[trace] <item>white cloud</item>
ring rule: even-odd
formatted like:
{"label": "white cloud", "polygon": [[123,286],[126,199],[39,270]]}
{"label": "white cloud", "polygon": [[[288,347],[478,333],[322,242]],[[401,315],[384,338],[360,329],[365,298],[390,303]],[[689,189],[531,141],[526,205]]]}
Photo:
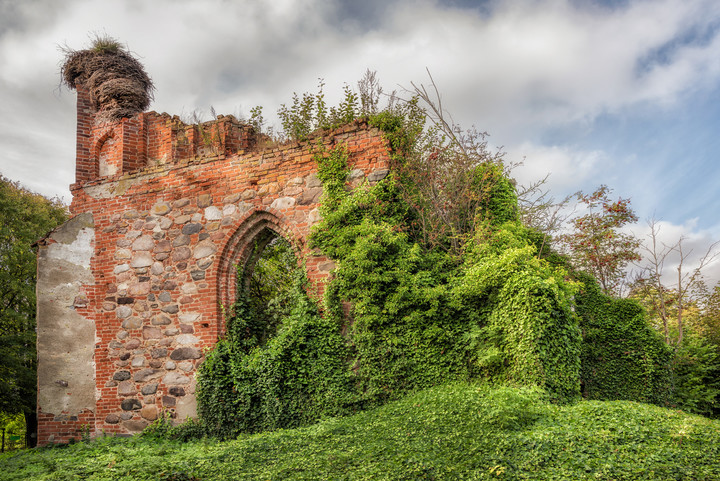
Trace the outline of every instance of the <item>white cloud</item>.
{"label": "white cloud", "polygon": [[599,170],[609,162],[605,153],[601,151],[584,151],[576,150],[566,146],[546,146],[528,143],[524,143],[517,146],[511,146],[507,149],[510,154],[509,160],[516,162],[522,160],[522,165],[513,170],[513,175],[521,185],[526,185],[539,180],[548,175],[547,187],[554,192],[567,192],[573,189],[580,190],[584,184],[593,183],[594,188],[602,182],[596,182]]}

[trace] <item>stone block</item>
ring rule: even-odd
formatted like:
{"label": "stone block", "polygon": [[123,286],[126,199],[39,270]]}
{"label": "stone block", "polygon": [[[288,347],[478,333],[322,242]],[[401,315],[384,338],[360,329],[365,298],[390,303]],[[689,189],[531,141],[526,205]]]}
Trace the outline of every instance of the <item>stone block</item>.
{"label": "stone block", "polygon": [[134,398],[127,398],[129,399],[124,399],[121,403],[121,409],[125,411],[132,411],[141,409],[142,406],[139,400]]}
{"label": "stone block", "polygon": [[174,349],[170,355],[170,359],[177,361],[180,360],[194,359],[198,359],[201,357],[201,353],[199,349],[192,347],[182,347],[180,348]]}
{"label": "stone block", "polygon": [[217,251],[217,247],[209,240],[206,240],[199,243],[195,248],[193,252],[193,256],[195,259],[199,259],[207,257],[213,254]]}
{"label": "stone block", "polygon": [[179,385],[186,384],[190,382],[190,377],[189,377],[178,372],[168,372],[163,378],[163,383],[168,386],[175,385]]}
{"label": "stone block", "polygon": [[161,329],[157,327],[144,326],[142,330],[144,339],[160,339],[163,337]]}
{"label": "stone block", "polygon": [[151,236],[147,235],[142,235],[135,240],[132,244],[132,251],[148,251],[152,250],[155,246],[155,241]]}
{"label": "stone block", "polygon": [[135,253],[129,265],[134,268],[149,267],[154,263],[154,261],[150,253],[144,251],[140,251]]}
{"label": "stone block", "polygon": [[147,405],[142,407],[141,412],[140,410],[141,417],[149,421],[154,421],[158,416],[157,408],[153,405]]}
{"label": "stone block", "polygon": [[124,381],[130,379],[131,375],[130,371],[123,370],[122,371],[118,371],[114,373],[113,378],[113,380],[118,381]]}
{"label": "stone block", "polygon": [[151,214],[154,215],[163,216],[169,213],[172,209],[169,203],[165,202],[157,202],[151,209]]}
{"label": "stone block", "polygon": [[158,385],[157,383],[151,383],[142,387],[141,391],[143,395],[151,395],[156,393]]}
{"label": "stone block", "polygon": [[134,378],[135,382],[145,382],[149,380],[156,379],[162,377],[163,371],[157,369],[147,368],[135,373]]}
{"label": "stone block", "polygon": [[222,211],[217,207],[213,206],[209,206],[204,209],[204,215],[206,220],[211,221],[221,220],[223,216]]}

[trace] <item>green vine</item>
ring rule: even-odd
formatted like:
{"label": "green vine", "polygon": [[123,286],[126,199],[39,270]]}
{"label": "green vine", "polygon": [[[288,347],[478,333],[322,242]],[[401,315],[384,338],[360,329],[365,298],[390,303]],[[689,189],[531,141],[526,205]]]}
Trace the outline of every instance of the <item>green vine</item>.
{"label": "green vine", "polygon": [[280,324],[276,334],[263,345],[259,345],[250,327],[258,316],[246,298],[240,298],[234,307],[234,315],[228,322],[228,333],[207,356],[199,372],[197,397],[200,415],[207,433],[224,438],[231,438],[242,432],[255,432],[304,425],[326,416],[335,416],[351,412],[354,400],[353,389],[345,361],[348,356],[348,348],[338,326],[329,318],[320,316],[315,303],[306,295],[304,280],[299,280],[292,291],[293,308]]}

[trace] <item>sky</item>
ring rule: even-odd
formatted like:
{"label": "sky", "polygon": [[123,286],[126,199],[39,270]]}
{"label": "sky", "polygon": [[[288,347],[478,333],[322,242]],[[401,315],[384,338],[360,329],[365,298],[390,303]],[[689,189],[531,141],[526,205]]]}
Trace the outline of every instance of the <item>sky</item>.
{"label": "sky", "polygon": [[[671,245],[684,235],[686,251],[693,250],[688,268],[720,235],[720,2],[713,0],[427,0],[409,1],[377,0],[123,0],[0,0],[0,173],[34,191],[70,202],[69,184],[74,182],[75,128],[75,92],[60,87],[61,46],[77,49],[88,47],[94,33],[118,38],[143,64],[157,87],[151,110],[186,116],[196,111],[249,116],[250,108],[261,104],[268,119],[297,92],[317,92],[318,81],[323,78],[327,101],[338,103],[345,83],[354,87],[367,68],[376,72],[386,91],[409,89],[412,83],[429,85],[428,70],[442,94],[443,106],[458,124],[488,132],[491,146],[503,149],[509,162],[524,162],[512,173],[522,185],[549,175],[547,186],[557,199],[580,190],[590,192],[603,183],[613,189],[613,197],[629,198],[641,222],[631,228],[641,239],[648,235],[647,219],[658,219],[661,240]],[[712,280],[720,279],[720,259],[706,270]],[[665,268],[671,274],[674,266],[671,260]]]}

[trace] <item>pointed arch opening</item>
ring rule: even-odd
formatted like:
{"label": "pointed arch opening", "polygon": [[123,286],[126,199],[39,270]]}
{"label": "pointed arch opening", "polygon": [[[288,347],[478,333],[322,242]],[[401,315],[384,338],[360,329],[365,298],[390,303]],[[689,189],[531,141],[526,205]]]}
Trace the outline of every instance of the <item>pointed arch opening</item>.
{"label": "pointed arch opening", "polygon": [[276,333],[280,321],[289,311],[288,295],[294,278],[302,267],[299,261],[301,249],[297,238],[272,214],[266,211],[256,211],[243,221],[230,239],[223,251],[219,268],[218,297],[220,301],[219,334],[224,335],[226,317],[232,314],[233,307],[238,299],[242,298],[253,312],[258,321],[254,323],[258,343],[263,344]]}

